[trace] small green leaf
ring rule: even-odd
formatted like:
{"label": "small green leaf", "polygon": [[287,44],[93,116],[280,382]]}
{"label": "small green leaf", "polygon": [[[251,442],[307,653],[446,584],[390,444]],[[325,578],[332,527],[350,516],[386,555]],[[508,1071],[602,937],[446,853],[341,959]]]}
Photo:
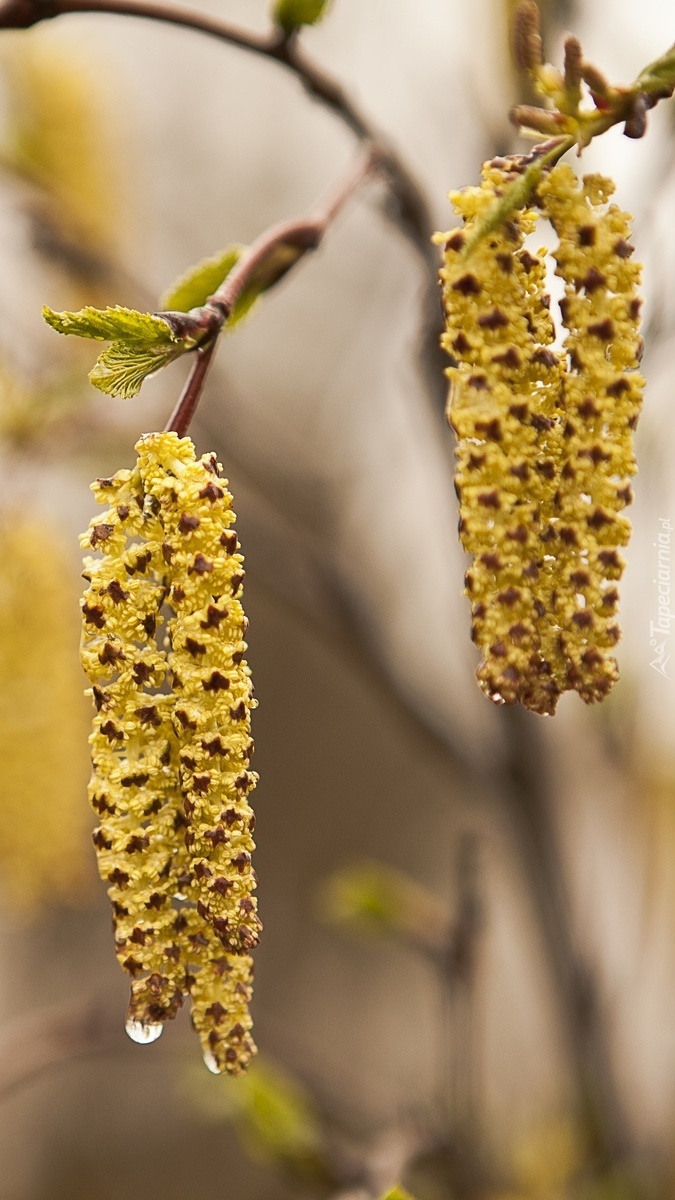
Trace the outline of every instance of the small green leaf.
{"label": "small green leaf", "polygon": [[47,323],[58,332],[97,340],[107,340],[125,343],[141,343],[147,346],[173,343],[177,341],[167,322],[155,315],[118,306],[101,310],[91,307],[86,307],[76,312],[56,312],[45,306],[42,312]]}
{"label": "small green leaf", "polygon": [[91,383],[100,390],[111,395],[129,398],[137,394],[146,378],[182,354],[193,349],[196,343],[194,338],[176,336],[168,322],[156,315],[117,306],[101,310],[87,307],[77,312],[56,312],[48,308],[43,309],[44,318],[50,326],[59,332],[97,340],[108,340],[112,343],[99,357],[89,376]]}
{"label": "small green leaf", "polygon": [[415,1200],[410,1193],[400,1185],[397,1185],[389,1190],[380,1197],[380,1200]]}
{"label": "small green leaf", "polygon": [[272,13],[275,23],[282,28],[285,33],[289,34],[304,25],[313,25],[320,21],[325,14],[330,0],[276,0]]}
{"label": "small green leaf", "polygon": [[[171,312],[188,312],[205,304],[208,299],[222,284],[246,250],[246,246],[236,245],[227,248],[213,256],[202,260],[189,269],[171,285],[160,300],[160,308],[167,312],[167,323]],[[287,273],[304,251],[290,244],[281,243],[255,270],[235,304],[224,328],[229,329],[240,322],[252,308],[261,294],[270,288]]]}
{"label": "small green leaf", "polygon": [[661,57],[645,67],[636,80],[634,87],[636,91],[654,92],[658,94],[659,88],[671,88],[675,82],[675,43]]}
{"label": "small green leaf", "polygon": [[210,257],[202,259],[176,279],[162,297],[159,304],[160,309],[187,312],[191,309],[203,306],[228,275],[239,259],[245,247],[236,245],[229,247]]}
{"label": "small green leaf", "polygon": [[114,342],[99,357],[89,376],[91,383],[102,392],[127,399],[136,395],[147,377],[160,369],[179,356],[187,347],[179,342],[161,346],[151,347],[141,344],[135,346],[133,343]]}

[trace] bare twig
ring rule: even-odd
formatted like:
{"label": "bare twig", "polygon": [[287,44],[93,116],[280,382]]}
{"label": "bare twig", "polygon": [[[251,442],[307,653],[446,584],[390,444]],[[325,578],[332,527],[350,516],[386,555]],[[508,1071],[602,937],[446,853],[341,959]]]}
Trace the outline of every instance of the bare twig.
{"label": "bare twig", "polygon": [[[358,158],[324,203],[303,217],[273,226],[262,234],[243,255],[222,284],[202,309],[180,317],[183,329],[198,333],[207,329],[207,338],[201,340],[192,370],[167,426],[168,430],[185,435],[198,405],[207,373],[215,353],[218,335],[237,302],[248,287],[259,284],[263,275],[265,288],[272,286],[285,276],[308,251],[316,248],[347,201],[376,168],[379,161],[379,148],[372,146]],[[281,249],[292,251],[276,262]]]}
{"label": "bare twig", "polygon": [[0,6],[0,28],[27,28],[43,20],[74,13],[102,13],[143,18],[194,30],[282,65],[296,76],[309,95],[329,109],[362,141],[377,142],[379,146],[378,169],[388,184],[395,203],[389,213],[407,235],[427,265],[436,263],[430,244],[433,227],[424,195],[411,170],[385,138],[361,111],[339,82],[306,55],[295,35],[288,36],[275,27],[268,34],[257,34],[214,16],[180,5],[170,5],[150,0],[6,0]]}
{"label": "bare twig", "polygon": [[215,337],[195,352],[195,358],[192,369],[174,409],[167,425],[167,430],[176,432],[181,437],[186,435],[202,394],[206,377],[214,357],[217,346],[217,341]]}

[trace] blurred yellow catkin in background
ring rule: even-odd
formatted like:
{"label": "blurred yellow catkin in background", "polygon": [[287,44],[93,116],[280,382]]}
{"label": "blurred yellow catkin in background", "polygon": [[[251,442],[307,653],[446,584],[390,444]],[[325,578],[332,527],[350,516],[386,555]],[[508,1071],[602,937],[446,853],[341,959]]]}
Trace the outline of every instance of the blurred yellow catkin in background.
{"label": "blurred yellow catkin in background", "polygon": [[7,510],[0,512],[0,900],[29,912],[50,902],[77,900],[88,874],[89,815],[86,800],[87,753],[86,748],[87,715],[77,654],[79,624],[75,596],[76,581],[58,530],[41,514]]}
{"label": "blurred yellow catkin in background", "polygon": [[40,210],[49,223],[82,248],[100,255],[115,249],[119,240],[122,199],[122,178],[112,92],[107,89],[95,56],[66,30],[51,25],[8,40],[0,59],[6,116],[0,140],[0,165],[42,192]]}
{"label": "blurred yellow catkin in background", "polygon": [[[77,899],[91,870],[90,815],[86,801],[88,712],[79,660],[78,577],[59,529],[43,513],[26,511],[5,489],[0,507],[0,902],[31,912],[50,902]],[[52,25],[6,37],[0,48],[0,169],[21,186],[22,207],[30,217],[33,247],[66,269],[66,277],[80,286],[86,280],[89,299],[93,281],[106,279],[109,264],[114,264],[125,227],[121,142],[116,136],[120,91],[113,92],[91,47],[78,32]],[[0,348],[0,448],[10,470],[28,452],[38,460],[53,426],[76,411],[83,394],[73,385],[71,370],[44,372],[38,359],[31,380],[15,374],[9,336]]]}

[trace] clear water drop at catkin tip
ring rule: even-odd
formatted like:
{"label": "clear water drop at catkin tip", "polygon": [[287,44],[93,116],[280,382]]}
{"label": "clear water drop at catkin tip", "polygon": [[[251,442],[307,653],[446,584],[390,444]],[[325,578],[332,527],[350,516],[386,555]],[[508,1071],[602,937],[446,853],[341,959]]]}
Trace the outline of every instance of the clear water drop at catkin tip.
{"label": "clear water drop at catkin tip", "polygon": [[204,1062],[208,1070],[212,1073],[217,1075],[221,1073],[216,1057],[211,1051],[205,1051],[203,1057]]}
{"label": "clear water drop at catkin tip", "polygon": [[131,1040],[139,1044],[148,1044],[156,1041],[161,1035],[163,1031],[163,1024],[159,1023],[155,1024],[146,1023],[133,1019],[128,1019],[125,1025],[125,1029],[127,1034]]}

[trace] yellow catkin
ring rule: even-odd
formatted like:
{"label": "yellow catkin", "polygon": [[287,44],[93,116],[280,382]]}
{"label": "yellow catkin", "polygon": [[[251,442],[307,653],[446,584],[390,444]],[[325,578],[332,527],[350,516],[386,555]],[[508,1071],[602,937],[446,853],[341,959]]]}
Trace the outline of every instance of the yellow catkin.
{"label": "yellow catkin", "polygon": [[80,806],[87,765],[83,750],[86,715],[74,653],[77,643],[77,625],[72,604],[77,580],[70,564],[58,531],[42,514],[4,510],[0,515],[0,780],[0,893],[4,901],[28,913],[55,901],[71,902],[81,895],[86,881],[86,815]]}
{"label": "yellow catkin", "polygon": [[[118,958],[133,980],[129,1015],[132,1035],[155,1032],[191,996],[194,1023],[210,1068],[237,1074],[256,1051],[250,1036],[251,959],[247,952],[255,942],[259,925],[251,892],[256,881],[250,864],[252,814],[239,785],[236,789],[236,821],[219,815],[251,752],[249,713],[251,705],[249,673],[243,659],[245,617],[231,593],[241,587],[241,556],[236,555],[229,494],[212,457],[196,460],[192,443],[173,434],[155,434],[139,441],[137,467],[94,485],[98,500],[110,506],[101,520],[92,522],[84,543],[102,556],[86,560],[90,586],[83,600],[83,661],[97,709],[92,740],[93,774],[89,793],[102,822],[95,835],[101,875],[108,883],[114,914]],[[204,805],[219,797],[220,808],[208,825],[193,801],[194,787],[183,757],[191,752],[208,756],[211,763],[210,787],[198,792]],[[222,646],[209,647],[210,665],[205,667],[206,651],[189,655],[191,621],[217,631],[210,609],[224,610],[226,597],[231,616],[220,618]],[[203,522],[218,539],[217,566],[202,569],[203,551],[191,540]],[[213,701],[218,690],[228,691],[245,710],[234,715]],[[221,668],[228,670],[229,688],[214,688],[211,677]],[[227,843],[205,835],[222,824],[232,835]],[[207,871],[225,882],[212,896],[207,884]],[[204,575],[213,576],[218,589],[198,586]],[[246,867],[236,860],[246,842]],[[192,672],[180,658],[188,650]],[[247,924],[256,937],[242,935]]]}
{"label": "yellow catkin", "polygon": [[485,164],[481,185],[450,195],[464,227],[439,238],[445,247],[441,276],[447,324],[442,343],[452,359],[448,418],[457,436],[456,488],[460,503],[460,537],[473,561],[465,580],[472,607],[472,636],[484,655],[477,674],[482,687],[494,701],[521,702],[535,712],[553,714],[560,693],[575,688],[587,703],[604,697],[619,674],[611,650],[618,639],[616,582],[624,566],[618,549],[628,541],[630,524],[620,511],[631,501],[629,477],[636,471],[632,445],[643,383],[638,373],[639,266],[630,262],[629,217],[608,200],[614,185],[602,176],[588,176],[580,183],[568,165],[558,165],[541,181],[536,198],[560,239],[553,254],[566,291],[560,306],[566,336],[562,353],[555,349],[556,333],[545,288],[546,250],[533,254],[523,242],[534,230],[538,214],[532,209],[514,211],[491,232],[480,233],[487,215],[514,174],[508,161]]}
{"label": "yellow catkin", "polygon": [[617,663],[611,651],[621,635],[616,619],[618,596],[616,584],[625,566],[619,548],[629,541],[631,525],[621,511],[633,500],[630,479],[636,470],[632,439],[640,410],[643,381],[637,370],[640,356],[639,317],[641,303],[636,290],[640,280],[641,266],[631,260],[630,216],[608,200],[615,188],[611,180],[598,175],[585,176],[581,182],[567,164],[558,164],[539,187],[543,206],[560,241],[554,252],[558,274],[565,282],[565,295],[560,306],[566,332],[565,413],[559,481],[554,500],[550,548],[555,557],[556,577],[553,610],[567,667],[566,687],[576,689],[587,703],[604,698],[618,677]]}
{"label": "yellow catkin", "polygon": [[473,562],[466,576],[466,589],[472,604],[472,637],[484,655],[477,674],[482,687],[491,698],[508,702],[519,700],[539,712],[552,712],[559,692],[539,622],[538,584],[543,561],[542,508],[555,474],[556,408],[559,393],[561,364],[552,347],[555,333],[543,290],[544,262],[524,247],[524,237],[535,229],[536,213],[521,210],[465,254],[466,245],[479,219],[508,182],[503,169],[487,164],[481,186],[451,195],[465,226],[444,238],[445,256],[441,273],[447,328],[442,343],[453,360],[448,418],[457,436],[456,488],[460,502],[460,537]]}
{"label": "yellow catkin", "polygon": [[161,444],[140,443],[140,465],[148,497],[157,504],[164,535],[162,554],[167,564],[168,600],[176,615],[169,625],[174,727],[180,743],[181,780],[189,826],[187,837],[202,913],[231,953],[245,953],[257,944],[259,923],[257,918],[251,857],[254,819],[247,797],[258,777],[247,769],[253,748],[250,736],[250,713],[253,703],[249,669],[244,660],[246,621],[240,599],[244,576],[229,495],[213,456],[195,460],[193,442],[166,434]]}

